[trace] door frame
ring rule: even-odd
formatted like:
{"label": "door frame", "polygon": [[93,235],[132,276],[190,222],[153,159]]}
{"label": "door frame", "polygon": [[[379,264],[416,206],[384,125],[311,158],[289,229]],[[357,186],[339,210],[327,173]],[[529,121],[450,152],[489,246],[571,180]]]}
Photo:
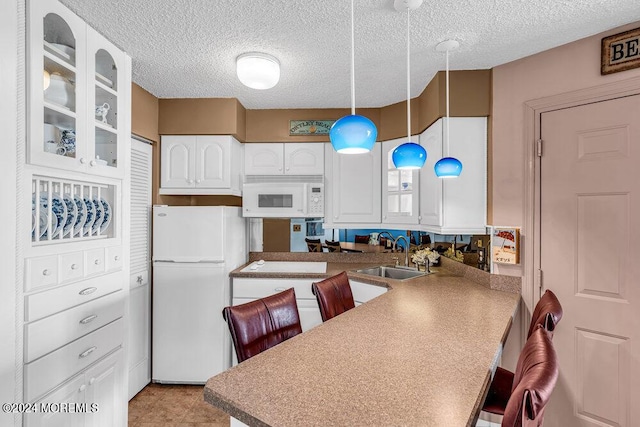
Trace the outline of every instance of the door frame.
{"label": "door frame", "polygon": [[[541,187],[540,183],[541,175],[541,158],[537,154],[537,142],[541,137],[541,115],[546,112],[640,94],[640,76],[624,80],[527,101],[524,104],[524,137],[523,141],[525,154],[524,159],[525,182],[524,215],[524,230],[534,232],[524,239],[524,268],[522,286],[522,299],[530,314],[541,295],[541,284],[545,282],[539,273],[541,265]],[[523,341],[529,328],[530,316],[523,316],[522,333]]]}

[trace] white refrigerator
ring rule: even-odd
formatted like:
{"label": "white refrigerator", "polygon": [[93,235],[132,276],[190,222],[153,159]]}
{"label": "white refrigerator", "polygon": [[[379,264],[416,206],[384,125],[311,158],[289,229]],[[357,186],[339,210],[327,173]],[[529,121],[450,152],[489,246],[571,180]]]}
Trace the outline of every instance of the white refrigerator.
{"label": "white refrigerator", "polygon": [[246,224],[239,207],[207,206],[153,206],[153,305],[152,328],[152,381],[158,383],[181,384],[203,384],[211,377],[230,367],[231,342],[228,330],[222,316],[222,309],[231,303],[229,272],[246,262],[248,258]]}

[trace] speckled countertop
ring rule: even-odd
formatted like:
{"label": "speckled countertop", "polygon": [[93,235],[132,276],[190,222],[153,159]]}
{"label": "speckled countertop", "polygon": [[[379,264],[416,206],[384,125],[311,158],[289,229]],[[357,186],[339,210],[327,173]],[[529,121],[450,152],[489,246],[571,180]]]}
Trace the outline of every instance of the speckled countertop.
{"label": "speckled countertop", "polygon": [[[520,299],[519,293],[494,290],[446,267],[445,263],[434,274],[404,281],[374,278],[349,272],[351,279],[390,287],[389,292],[262,353],[210,379],[205,386],[204,396],[206,401],[251,426],[454,426],[473,426],[486,392],[491,372],[510,327]],[[328,258],[327,275],[368,265],[384,263],[383,259],[363,258]],[[235,277],[259,277],[254,273],[239,273],[239,268],[231,274]]]}

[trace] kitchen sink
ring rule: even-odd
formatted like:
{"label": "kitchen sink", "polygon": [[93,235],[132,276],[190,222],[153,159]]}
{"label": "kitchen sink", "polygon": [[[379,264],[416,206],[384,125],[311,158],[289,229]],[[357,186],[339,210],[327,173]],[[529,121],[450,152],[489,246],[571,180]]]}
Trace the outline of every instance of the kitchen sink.
{"label": "kitchen sink", "polygon": [[380,266],[356,270],[355,272],[368,275],[380,277],[384,277],[393,279],[398,280],[405,280],[426,275],[428,273],[415,270],[415,269],[403,267],[381,266]]}

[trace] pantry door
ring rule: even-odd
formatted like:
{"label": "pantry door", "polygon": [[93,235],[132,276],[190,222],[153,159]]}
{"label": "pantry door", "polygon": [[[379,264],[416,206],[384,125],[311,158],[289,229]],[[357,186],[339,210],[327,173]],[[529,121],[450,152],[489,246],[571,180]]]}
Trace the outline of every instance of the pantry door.
{"label": "pantry door", "polygon": [[556,330],[554,343],[559,359],[560,375],[545,416],[545,427],[590,426],[637,426],[640,420],[640,96],[636,95],[543,113],[540,121],[543,149],[540,165],[540,263],[543,287],[555,292],[564,308],[564,315]]}

